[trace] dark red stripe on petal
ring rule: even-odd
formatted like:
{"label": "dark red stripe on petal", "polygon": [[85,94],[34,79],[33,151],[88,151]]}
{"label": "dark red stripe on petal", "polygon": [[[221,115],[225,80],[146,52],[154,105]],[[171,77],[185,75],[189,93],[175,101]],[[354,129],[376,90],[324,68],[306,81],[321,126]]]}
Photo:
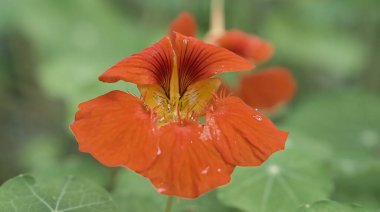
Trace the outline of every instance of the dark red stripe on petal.
{"label": "dark red stripe on petal", "polygon": [[158,140],[155,136],[156,125],[149,112],[138,98],[120,91],[113,91],[86,102],[79,105],[79,110],[76,114],[75,122],[70,126],[78,142],[81,151],[90,153],[98,160],[104,164],[110,166],[125,166],[135,171],[141,171],[149,167],[157,155],[158,149]]}
{"label": "dark red stripe on petal", "polygon": [[231,96],[224,98],[215,100],[213,105],[206,115],[206,125],[204,133],[213,139],[214,144],[225,160],[234,165],[243,166],[258,166],[268,158],[272,154],[277,151],[284,149],[286,139],[288,133],[278,130],[272,122],[266,117],[247,105],[240,99],[232,96]]}
{"label": "dark red stripe on petal", "polygon": [[173,50],[170,38],[166,36],[158,42],[138,53],[128,57],[119,62],[104,72],[99,78],[100,81],[112,83],[121,80],[141,85],[148,84],[157,84],[161,85],[168,94],[169,90],[170,76],[172,71],[173,61]]}
{"label": "dark red stripe on petal", "polygon": [[221,72],[236,71],[252,69],[254,67],[252,63],[230,51],[226,49],[214,46],[191,37],[187,37],[175,32],[173,40],[175,52],[178,58],[180,88],[181,95],[183,94],[187,87],[193,82],[210,77]]}
{"label": "dark red stripe on petal", "polygon": [[194,198],[209,191],[230,181],[230,175],[233,170],[233,166],[226,163],[213,145],[210,140],[200,138],[200,134],[202,130],[202,126],[195,122],[186,122],[182,124],[178,123],[172,123],[164,126],[159,129],[161,154],[150,168],[142,173],[144,176],[148,177],[160,193],[170,195],[188,198]]}

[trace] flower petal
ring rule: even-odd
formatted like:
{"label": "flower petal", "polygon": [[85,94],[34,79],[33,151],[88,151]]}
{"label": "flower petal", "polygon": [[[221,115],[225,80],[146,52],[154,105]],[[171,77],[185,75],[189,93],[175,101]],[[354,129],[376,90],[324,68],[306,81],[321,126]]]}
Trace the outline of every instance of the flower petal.
{"label": "flower petal", "polygon": [[282,104],[289,102],[293,97],[295,93],[297,85],[295,80],[292,75],[291,71],[285,68],[279,67],[272,67],[260,72],[253,73],[249,75],[243,77],[241,80],[239,92],[240,97],[249,105],[256,108],[265,109],[271,110]]}
{"label": "flower petal", "polygon": [[[128,57],[119,62],[104,72],[99,78],[100,81],[111,83],[121,80],[141,85],[152,84],[156,84],[163,85],[164,88],[169,86],[171,71],[172,73],[173,59],[173,54],[174,54],[170,38],[166,36],[158,42],[138,53]],[[167,92],[169,90],[164,90]]]}
{"label": "flower petal", "polygon": [[182,106],[180,111],[186,114],[190,111],[194,113],[195,116],[200,116],[204,115],[207,106],[212,99],[216,93],[218,89],[221,84],[220,78],[210,78],[201,80],[194,83],[189,86],[184,94],[179,101]]}
{"label": "flower petal", "polygon": [[70,126],[78,142],[81,151],[91,153],[97,160],[106,165],[111,166],[125,166],[135,171],[141,171],[149,167],[157,156],[158,146],[158,142],[154,132],[156,127],[150,113],[139,99],[129,94],[119,91],[113,91],[79,105],[79,110],[76,114],[75,122]]}
{"label": "flower petal", "polygon": [[169,34],[174,31],[182,34],[186,36],[195,36],[196,34],[197,29],[197,25],[195,20],[193,16],[188,12],[181,12],[171,23],[169,29]]}
{"label": "flower petal", "polygon": [[199,80],[208,78],[214,75],[222,72],[246,70],[254,68],[253,64],[241,57],[225,49],[211,45],[191,37],[187,37],[175,32],[173,36],[174,47],[178,60],[180,92],[181,96],[190,84]]}
{"label": "flower petal", "polygon": [[159,129],[161,154],[157,158],[152,167],[141,173],[145,176],[149,178],[159,192],[163,194],[171,195],[188,198],[194,198],[217,187],[225,184],[230,181],[230,175],[233,171],[233,167],[225,162],[209,140],[201,140],[200,137],[202,126],[195,122],[191,122],[177,123],[173,122],[164,126]]}
{"label": "flower petal", "polygon": [[245,58],[249,58],[258,63],[262,63],[268,60],[273,56],[274,50],[271,44],[263,40],[256,36],[245,33],[239,30],[232,30],[228,31],[216,41],[218,45],[227,49]]}
{"label": "flower petal", "polygon": [[[237,71],[250,69],[254,67],[250,62],[231,52],[223,48],[217,47],[203,42],[192,37],[188,37],[175,32],[172,32],[171,37],[166,36],[157,43],[139,53],[126,58],[104,72],[99,78],[103,82],[114,82],[122,80],[140,85],[158,84],[164,89],[166,95],[169,96],[171,76],[174,68],[178,71],[180,95],[182,95],[190,84],[199,80],[205,79],[221,72],[230,71]],[[173,64],[176,60],[176,65]]]}
{"label": "flower petal", "polygon": [[217,99],[206,115],[206,125],[203,132],[204,136],[212,137],[214,144],[225,160],[231,164],[241,166],[258,166],[263,162],[273,153],[284,148],[285,143],[288,133],[278,130],[270,120],[244,103],[240,98],[231,96],[225,98]]}

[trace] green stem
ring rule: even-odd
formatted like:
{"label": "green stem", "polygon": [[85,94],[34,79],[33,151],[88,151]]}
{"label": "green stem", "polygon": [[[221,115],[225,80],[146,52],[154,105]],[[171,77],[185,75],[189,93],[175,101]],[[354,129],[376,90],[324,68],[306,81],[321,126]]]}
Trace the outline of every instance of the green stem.
{"label": "green stem", "polygon": [[167,202],[166,203],[165,212],[171,212],[172,210],[173,203],[174,201],[174,197],[172,196],[168,196]]}

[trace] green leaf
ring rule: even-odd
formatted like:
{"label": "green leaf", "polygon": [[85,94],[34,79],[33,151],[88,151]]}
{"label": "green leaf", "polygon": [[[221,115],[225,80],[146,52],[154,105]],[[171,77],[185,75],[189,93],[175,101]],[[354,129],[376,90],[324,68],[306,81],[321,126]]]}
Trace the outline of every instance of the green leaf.
{"label": "green leaf", "polygon": [[380,174],[379,152],[380,148],[380,98],[363,91],[352,91],[339,92],[314,96],[304,102],[298,108],[294,114],[290,115],[286,125],[289,128],[303,132],[318,139],[326,144],[330,145],[335,157],[331,158],[335,179],[335,188],[333,198],[340,201],[357,202],[364,205],[372,207],[380,207],[380,189],[378,181]]}
{"label": "green leaf", "polygon": [[[156,211],[163,211],[167,200],[167,196],[158,193],[147,179],[129,170],[120,170],[120,173],[118,174],[112,195],[120,211],[131,211],[135,212]],[[192,200],[177,198],[174,199],[173,208],[172,212],[181,212],[188,211],[201,212],[216,211],[220,212],[237,211],[223,205],[216,197],[216,192],[210,192],[196,199]]]}
{"label": "green leaf", "polygon": [[21,175],[5,182],[0,188],[0,211],[7,211],[50,212],[100,212],[111,212],[115,211],[115,206],[111,198],[105,190],[91,183],[72,176],[64,178],[46,179],[42,178],[38,179],[28,175]]}
{"label": "green leaf", "polygon": [[43,177],[52,178],[71,175],[85,178],[90,180],[101,186],[107,186],[110,182],[112,169],[103,165],[87,154],[79,153],[79,155],[64,155],[64,145],[62,141],[50,135],[44,135],[33,138],[20,147],[21,150],[18,158],[24,170],[36,177]]}
{"label": "green leaf", "polygon": [[131,171],[122,168],[118,174],[114,188],[112,195],[118,207],[119,211],[132,211],[136,212],[153,211],[163,211],[165,204],[166,200],[165,196],[159,194],[153,187],[147,179]]}
{"label": "green leaf", "polygon": [[298,212],[365,212],[376,211],[374,210],[367,209],[355,204],[343,204],[338,202],[325,200],[321,200],[323,201],[319,201],[312,204],[306,204],[298,209]]}
{"label": "green leaf", "polygon": [[303,204],[327,198],[331,191],[331,180],[327,173],[327,169],[325,155],[328,155],[328,149],[320,145],[316,142],[304,136],[296,135],[292,132],[286,150],[276,153],[265,162],[262,166],[253,168],[237,168],[234,173],[230,184],[218,191],[218,196],[221,201],[227,205],[247,211],[263,212],[280,211],[293,211]]}
{"label": "green leaf", "polygon": [[353,165],[357,164],[359,169],[365,169],[366,165],[357,159],[370,160],[377,155],[377,150],[380,149],[380,115],[379,111],[380,105],[380,98],[365,92],[357,91],[350,91],[348,92],[341,92],[329,94],[324,93],[320,95],[313,96],[309,100],[305,100],[302,105],[297,108],[295,113],[289,116],[286,126],[292,129],[303,132],[331,145],[336,151],[334,156],[339,159],[340,167],[350,172],[350,166],[344,165],[352,161]]}

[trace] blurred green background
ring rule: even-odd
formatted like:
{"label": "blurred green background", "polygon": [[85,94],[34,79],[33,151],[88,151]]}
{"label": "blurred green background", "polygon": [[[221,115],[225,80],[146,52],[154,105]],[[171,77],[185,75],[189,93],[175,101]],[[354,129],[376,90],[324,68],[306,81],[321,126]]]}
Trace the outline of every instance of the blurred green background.
{"label": "blurred green background", "polygon": [[[287,150],[277,153],[261,167],[236,169],[230,184],[193,201],[176,199],[174,211],[367,211],[380,208],[380,0],[226,0],[226,24],[228,29],[236,28],[255,34],[273,43],[276,50],[274,58],[259,68],[274,65],[281,65],[291,69],[299,84],[296,99],[272,118],[280,128],[290,132]],[[165,198],[159,195],[145,179],[129,171],[103,167],[88,155],[78,151],[75,139],[69,129],[79,103],[116,89],[137,93],[136,86],[127,83],[105,84],[98,81],[97,77],[115,62],[152,44],[165,35],[170,21],[182,10],[190,11],[196,18],[199,25],[199,38],[208,31],[209,1],[205,0],[67,0],[63,1],[41,0],[0,0],[0,184],[22,173],[29,173],[32,180],[31,184],[47,196],[53,193],[59,194],[63,176],[77,176],[79,184],[90,183],[99,194],[99,199],[113,196],[113,201],[108,202],[101,211],[159,211],[165,207]],[[19,186],[17,176],[0,187],[0,211],[14,211],[8,204],[11,191]],[[93,211],[82,207],[71,211]],[[38,206],[34,211],[45,211]],[[61,204],[71,204],[69,199]]]}

